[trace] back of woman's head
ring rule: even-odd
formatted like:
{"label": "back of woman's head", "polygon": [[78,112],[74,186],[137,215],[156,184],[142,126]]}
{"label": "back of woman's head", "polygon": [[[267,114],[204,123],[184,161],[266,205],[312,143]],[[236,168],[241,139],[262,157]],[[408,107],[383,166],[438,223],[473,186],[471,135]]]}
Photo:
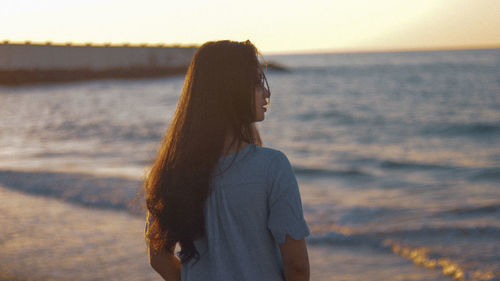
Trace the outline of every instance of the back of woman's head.
{"label": "back of woman's head", "polygon": [[192,242],[205,234],[203,209],[206,200],[210,194],[212,174],[225,148],[226,141],[229,135],[235,143],[244,142],[261,145],[260,135],[254,125],[255,111],[255,90],[259,83],[261,74],[257,48],[250,42],[217,41],[204,43],[196,52],[188,69],[182,94],[179,100],[176,111],[159,147],[156,159],[146,179],[144,186],[147,206],[151,219],[146,236],[154,250],[169,248],[179,242],[181,247],[180,258],[183,263],[200,256]]}
{"label": "back of woman's head", "polygon": [[259,63],[257,57],[257,50],[250,41],[241,42],[227,41],[217,41],[204,43],[193,57],[186,79],[183,95],[190,100],[183,105],[189,108],[182,108],[192,114],[193,119],[202,122],[206,122],[208,127],[213,129],[215,125],[228,133],[234,133],[243,126],[249,126],[255,119],[254,93],[258,80]]}

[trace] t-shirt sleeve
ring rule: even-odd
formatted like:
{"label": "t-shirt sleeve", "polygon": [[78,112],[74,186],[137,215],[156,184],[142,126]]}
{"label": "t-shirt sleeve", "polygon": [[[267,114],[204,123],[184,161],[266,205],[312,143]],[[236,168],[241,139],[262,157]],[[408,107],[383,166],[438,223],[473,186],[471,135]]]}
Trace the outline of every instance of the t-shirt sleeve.
{"label": "t-shirt sleeve", "polygon": [[297,241],[306,237],[311,233],[304,218],[299,189],[295,174],[291,165],[286,155],[281,152],[278,156],[274,158],[270,165],[270,190],[268,198],[268,205],[269,209],[267,226],[277,243],[281,244],[285,242],[286,234],[287,234]]}

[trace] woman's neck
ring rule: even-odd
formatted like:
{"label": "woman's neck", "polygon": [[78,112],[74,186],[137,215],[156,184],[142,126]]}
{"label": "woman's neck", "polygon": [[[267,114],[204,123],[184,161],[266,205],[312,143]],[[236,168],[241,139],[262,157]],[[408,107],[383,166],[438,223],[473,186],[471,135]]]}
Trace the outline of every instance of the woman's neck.
{"label": "woman's neck", "polygon": [[233,144],[233,137],[229,136],[226,139],[223,151],[223,155],[226,155],[235,153],[240,151],[246,147],[249,143],[242,141],[235,141]]}

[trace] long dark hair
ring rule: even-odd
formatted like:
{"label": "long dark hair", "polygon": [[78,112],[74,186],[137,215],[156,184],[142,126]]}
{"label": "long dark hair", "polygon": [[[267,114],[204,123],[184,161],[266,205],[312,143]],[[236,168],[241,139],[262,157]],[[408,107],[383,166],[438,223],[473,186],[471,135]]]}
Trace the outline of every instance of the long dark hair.
{"label": "long dark hair", "polygon": [[171,123],[164,136],[153,165],[145,181],[143,189],[151,222],[146,233],[146,238],[153,250],[171,249],[178,241],[182,249],[178,254],[183,264],[193,258],[199,260],[199,254],[194,245],[195,240],[205,235],[204,205],[211,190],[212,173],[223,153],[227,136],[234,136],[232,144],[250,143],[262,146],[259,133],[254,123],[255,109],[255,90],[263,78],[258,57],[259,53],[251,41],[239,42],[226,41],[206,42],[195,53],[187,72],[184,87]]}

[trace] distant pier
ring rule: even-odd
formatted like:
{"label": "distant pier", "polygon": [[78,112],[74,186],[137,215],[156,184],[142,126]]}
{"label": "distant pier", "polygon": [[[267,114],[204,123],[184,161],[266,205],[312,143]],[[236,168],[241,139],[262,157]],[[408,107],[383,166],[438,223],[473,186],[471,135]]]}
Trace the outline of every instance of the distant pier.
{"label": "distant pier", "polygon": [[66,82],[82,80],[103,79],[127,79],[151,77],[159,77],[173,75],[184,74],[198,46],[162,45],[151,45],[147,44],[137,45],[123,44],[119,45],[105,44],[74,44],[33,43],[29,42],[15,43],[5,41],[0,44],[0,85],[19,85],[36,83],[59,82]]}

